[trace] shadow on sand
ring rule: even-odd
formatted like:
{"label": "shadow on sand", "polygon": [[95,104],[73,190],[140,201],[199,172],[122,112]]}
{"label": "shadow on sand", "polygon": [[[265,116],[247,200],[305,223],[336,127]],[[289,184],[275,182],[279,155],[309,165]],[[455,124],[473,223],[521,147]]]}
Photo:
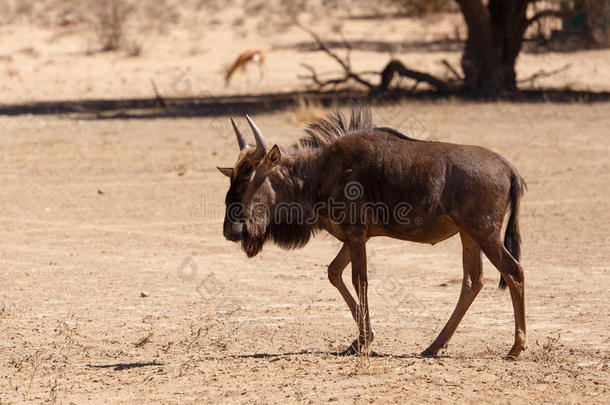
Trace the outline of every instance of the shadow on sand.
{"label": "shadow on sand", "polygon": [[[0,105],[0,116],[39,115],[66,115],[70,118],[95,120],[118,119],[141,119],[195,117],[213,117],[227,115],[238,115],[274,112],[289,109],[303,99],[316,102],[324,107],[345,105],[355,101],[376,105],[382,105],[407,100],[434,101],[452,99],[474,102],[481,101],[486,102],[492,100],[473,97],[467,94],[456,92],[450,95],[440,95],[433,91],[419,91],[413,92],[400,89],[386,91],[380,95],[375,95],[363,90],[311,91],[302,91],[282,93],[268,93],[252,95],[218,96],[182,98],[158,98],[79,100],[36,102],[21,104]],[[524,90],[495,100],[509,102],[557,102],[561,103],[582,102],[586,103],[610,101],[610,92],[599,92],[556,89]]]}
{"label": "shadow on sand", "polygon": [[[353,355],[349,356],[344,355],[342,352],[332,352],[317,350],[303,350],[298,351],[279,353],[259,353],[238,355],[228,356],[232,358],[247,359],[266,359],[272,361],[276,361],[282,358],[295,357],[305,355],[310,355],[322,357],[328,356],[341,358],[342,357],[357,357]],[[407,354],[395,354],[379,353],[374,351],[367,357],[374,358],[379,358],[412,359],[417,359],[421,360],[430,359],[457,359],[462,360],[487,358],[484,356],[452,356],[443,354],[430,357],[423,356],[415,353]],[[494,358],[492,355],[490,358]]]}
{"label": "shadow on sand", "polygon": [[138,368],[156,366],[163,366],[163,363],[151,362],[137,362],[133,363],[122,363],[102,365],[95,365],[89,364],[86,366],[90,368],[101,369],[106,369],[111,368],[116,371],[125,370],[127,369]]}

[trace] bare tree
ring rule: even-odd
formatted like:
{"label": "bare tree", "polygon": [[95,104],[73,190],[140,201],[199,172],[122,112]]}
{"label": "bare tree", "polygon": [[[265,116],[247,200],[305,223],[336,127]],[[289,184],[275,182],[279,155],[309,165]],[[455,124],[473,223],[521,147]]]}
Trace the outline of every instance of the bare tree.
{"label": "bare tree", "polygon": [[581,0],[586,14],[585,37],[591,42],[598,45],[610,45],[610,1],[606,0]]}
{"label": "bare tree", "polygon": [[[357,73],[352,70],[349,60],[350,52],[349,44],[344,40],[344,45],[347,50],[346,56],[342,58],[322,42],[319,37],[307,29],[322,50],[339,63],[343,71],[343,75],[323,80],[311,66],[303,65],[311,73],[307,77],[320,88],[331,85],[335,86],[350,81],[361,84],[373,91],[383,91],[388,89],[393,77],[397,75],[410,78],[415,80],[415,86],[420,82],[425,82],[442,94],[458,91],[486,97],[494,97],[517,91],[517,78],[515,70],[515,64],[522,47],[525,33],[528,27],[544,18],[553,17],[565,17],[575,14],[579,9],[564,11],[546,7],[529,17],[527,15],[528,7],[537,0],[456,0],[468,28],[468,36],[461,60],[462,76],[445,61],[441,61],[455,78],[449,83],[430,74],[409,69],[396,59],[391,60],[381,72],[367,72]],[[380,81],[374,84],[364,76],[377,75],[381,77]],[[539,72],[536,77],[547,75],[547,72]]]}
{"label": "bare tree", "polygon": [[521,50],[525,33],[529,26],[543,18],[552,17],[563,17],[571,15],[578,10],[562,11],[551,9],[547,9],[540,11],[528,18],[527,11],[529,5],[537,0],[488,0],[486,5],[482,0],[455,0],[459,5],[468,28],[468,37],[462,57],[461,64],[464,75],[464,88],[471,93],[494,96],[517,90],[517,84],[515,68],[516,59]]}

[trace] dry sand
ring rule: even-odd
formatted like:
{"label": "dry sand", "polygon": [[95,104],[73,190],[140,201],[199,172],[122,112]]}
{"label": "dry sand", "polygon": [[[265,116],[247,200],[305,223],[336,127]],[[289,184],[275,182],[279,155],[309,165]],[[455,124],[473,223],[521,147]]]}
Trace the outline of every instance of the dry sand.
{"label": "dry sand", "polygon": [[[485,260],[486,285],[464,319],[450,345],[439,358],[425,359],[418,356],[442,328],[457,301],[462,270],[459,239],[455,238],[432,247],[385,239],[369,241],[370,303],[377,357],[336,357],[357,333],[344,301],[327,280],[326,267],[339,249],[339,242],[321,235],[302,250],[287,252],[269,245],[258,257],[248,260],[238,247],[221,237],[227,180],[214,167],[234,163],[237,148],[226,119],[90,120],[67,116],[0,117],[0,403],[309,403],[472,402],[495,403],[609,403],[610,347],[609,274],[610,239],[610,104],[475,104],[441,101],[374,108],[376,121],[425,139],[482,145],[501,153],[515,164],[530,186],[522,204],[523,264],[526,272],[529,348],[516,363],[503,359],[513,342],[513,314],[508,293],[497,290],[498,272]],[[276,47],[308,40],[299,30],[243,37],[227,22],[207,28],[196,25],[173,27],[168,33],[141,33],[142,57],[128,58],[122,53],[84,54],[89,45],[81,33],[13,24],[0,27],[0,82],[3,103],[63,99],[151,97],[151,77],[166,96],[273,91],[299,88],[295,77],[303,60],[327,70],[335,69],[325,56]],[[519,60],[520,75],[573,63],[569,70],[539,83],[608,90],[610,75],[608,50],[565,53],[523,54]],[[402,21],[347,21],[344,28],[349,39],[433,40],[448,35],[450,22]],[[225,89],[219,70],[243,50],[255,47],[269,50],[264,79],[258,83],[255,68]],[[289,144],[302,135],[303,122],[294,121],[294,114],[281,112],[255,117],[270,142]],[[457,64],[460,52],[423,50],[398,53],[409,65],[442,73],[441,57]],[[357,69],[379,68],[388,58],[387,53],[354,50]],[[176,78],[187,69],[188,88],[175,86]]]}
{"label": "dry sand", "polygon": [[[374,350],[382,356],[368,359],[336,357],[333,353],[345,347],[357,333],[342,298],[326,279],[326,268],[340,244],[322,235],[300,251],[286,252],[270,246],[252,260],[221,236],[224,194],[228,184],[213,166],[233,163],[237,149],[232,136],[219,136],[218,127],[230,130],[225,120],[205,119],[88,121],[56,117],[0,118],[2,159],[0,310],[0,401],[9,403],[57,399],[60,403],[103,402],[316,402],[334,400],[342,402],[445,401],[607,403],[610,350],[608,298],[609,216],[608,105],[436,104],[403,104],[397,116],[416,118],[425,128],[420,137],[487,146],[511,159],[530,185],[522,208],[523,258],[527,283],[527,311],[530,347],[516,363],[502,359],[512,344],[513,317],[508,293],[497,290],[498,272],[485,261],[487,284],[461,324],[448,349],[438,359],[423,359],[416,355],[434,339],[456,303],[461,275],[459,240],[454,238],[433,247],[385,239],[369,241],[371,277],[370,300],[373,325],[377,335]],[[290,124],[286,113],[256,117],[270,142],[289,143],[301,135],[300,125]],[[379,122],[401,127],[401,122],[383,120],[393,113],[375,108]],[[148,342],[139,348],[134,345],[152,333]]]}

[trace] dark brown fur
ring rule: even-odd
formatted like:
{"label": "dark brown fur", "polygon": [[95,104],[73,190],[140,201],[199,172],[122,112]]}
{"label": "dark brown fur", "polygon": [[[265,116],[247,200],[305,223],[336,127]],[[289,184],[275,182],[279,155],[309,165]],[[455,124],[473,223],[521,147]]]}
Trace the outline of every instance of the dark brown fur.
{"label": "dark brown fur", "polygon": [[[517,357],[526,344],[523,271],[518,262],[520,244],[518,222],[519,203],[525,184],[513,166],[496,153],[480,147],[414,140],[392,129],[374,127],[369,109],[355,107],[349,122],[339,113],[313,124],[306,130],[307,136],[294,145],[281,151],[275,147],[262,159],[249,160],[247,150],[233,170],[232,185],[226,200],[229,205],[231,190],[240,187],[244,190],[236,198],[244,205],[240,220],[244,225],[227,237],[232,240],[240,240],[247,256],[256,256],[268,239],[285,248],[297,248],[306,244],[314,233],[324,229],[345,244],[329,268],[329,279],[339,290],[349,307],[361,334],[347,351],[354,352],[373,339],[368,315],[366,257],[365,243],[371,237],[384,236],[415,242],[435,244],[459,233],[463,244],[464,278],[460,298],[453,314],[436,340],[423,354],[434,355],[448,342],[464,314],[482,287],[481,252],[497,267],[510,290],[515,313],[515,344],[508,355]],[[344,284],[341,275],[348,262],[352,262],[352,281],[360,303],[355,301]],[[503,245],[501,235],[502,223],[509,210],[510,214]],[[281,210],[286,204],[296,207],[293,213]],[[343,207],[336,212],[332,207],[334,202]],[[349,193],[350,186],[356,187],[356,193]]]}

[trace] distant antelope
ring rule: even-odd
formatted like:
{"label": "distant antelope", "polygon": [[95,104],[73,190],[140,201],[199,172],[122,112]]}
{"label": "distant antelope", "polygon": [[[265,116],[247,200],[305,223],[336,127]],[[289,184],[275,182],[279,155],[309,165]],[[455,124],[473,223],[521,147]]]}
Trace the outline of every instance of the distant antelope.
{"label": "distant antelope", "polygon": [[261,79],[263,75],[263,71],[262,67],[264,62],[264,54],[262,50],[247,50],[239,55],[235,61],[227,70],[225,74],[225,84],[229,85],[231,79],[235,72],[239,69],[245,69],[246,65],[254,63],[258,65]]}
{"label": "distant antelope", "polygon": [[[240,149],[237,165],[218,169],[232,180],[226,198],[226,209],[223,234],[228,240],[238,242],[249,257],[255,256],[269,239],[285,249],[304,246],[316,231],[324,230],[343,242],[343,246],[328,268],[329,281],[339,290],[359,328],[359,335],[343,354],[356,354],[373,340],[368,311],[366,243],[370,237],[383,236],[417,242],[434,244],[459,233],[463,249],[463,278],[460,296],[454,311],[437,338],[421,355],[434,356],[448,343],[465,313],[483,286],[481,251],[485,254],[502,275],[500,288],[509,287],[514,311],[515,325],[515,342],[508,355],[515,359],[526,346],[526,331],[523,269],[519,263],[520,237],[518,221],[519,205],[525,183],[512,165],[496,153],[481,147],[415,140],[393,129],[373,126],[369,109],[354,106],[349,125],[340,112],[309,126],[306,132],[308,136],[289,148],[281,149],[276,145],[269,150],[261,132],[250,118],[246,116],[256,140],[256,146],[251,148],[232,120]],[[342,272],[352,262],[352,280],[359,302],[354,299],[343,282]],[[501,235],[502,221],[509,210],[510,214],[503,242]],[[299,208],[290,213],[285,207]]]}

